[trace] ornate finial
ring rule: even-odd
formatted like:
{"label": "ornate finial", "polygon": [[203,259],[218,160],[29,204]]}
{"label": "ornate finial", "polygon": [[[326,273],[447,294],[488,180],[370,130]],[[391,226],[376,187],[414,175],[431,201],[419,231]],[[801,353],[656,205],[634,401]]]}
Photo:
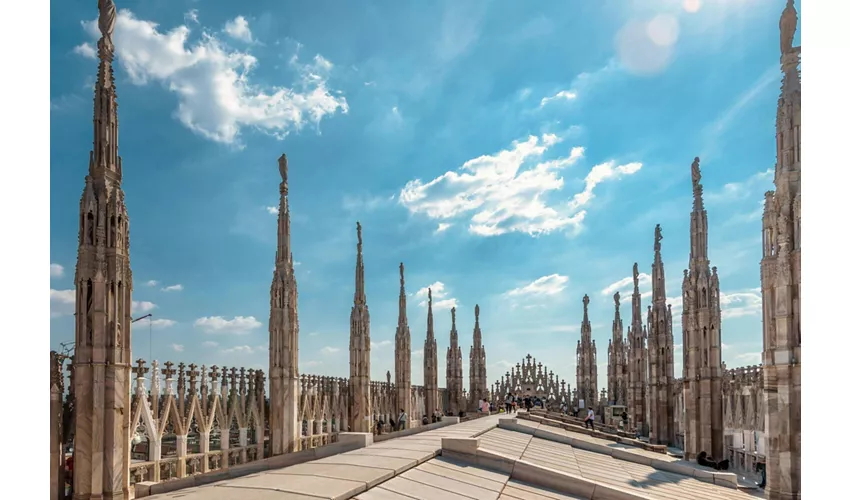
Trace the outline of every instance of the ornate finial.
{"label": "ornate finial", "polygon": [[663,239],[661,231],[661,227],[658,223],[655,228],[654,250],[657,253],[661,251],[661,240]]}
{"label": "ornate finial", "polygon": [[480,309],[478,303],[477,305],[476,303],[474,312],[475,316],[475,320],[477,323],[479,319]]}
{"label": "ornate finial", "polygon": [[279,171],[282,179],[282,183],[286,184],[288,181],[288,164],[286,154],[282,154],[278,161],[279,167]]}
{"label": "ornate finial", "polygon": [[386,374],[387,384],[390,385],[391,383],[391,375],[389,369]]}
{"label": "ornate finial", "polygon": [[428,306],[430,310],[432,303],[432,292],[430,286],[428,289]]}
{"label": "ornate finial", "polygon": [[782,54],[786,54],[791,51],[793,43],[793,38],[795,34],[798,20],[797,12],[795,8],[793,0],[788,0],[780,19],[780,48]]}
{"label": "ornate finial", "polygon": [[587,315],[587,311],[590,300],[588,295],[586,294],[585,294],[582,301],[583,301],[584,311],[585,315]]}
{"label": "ornate finial", "polygon": [[452,327],[453,331],[455,329],[456,321],[456,308],[454,307],[451,308],[452,323]]}
{"label": "ornate finial", "polygon": [[103,38],[111,42],[112,34],[113,34],[116,21],[116,8],[114,2],[111,0],[98,0],[99,15],[98,20],[98,26]]}
{"label": "ornate finial", "polygon": [[695,158],[691,166],[692,180],[693,189],[696,190],[699,185],[701,180],[700,161],[699,157],[695,157]]}
{"label": "ornate finial", "polygon": [[619,310],[620,304],[620,295],[618,290],[614,295],[615,308],[618,310]]}

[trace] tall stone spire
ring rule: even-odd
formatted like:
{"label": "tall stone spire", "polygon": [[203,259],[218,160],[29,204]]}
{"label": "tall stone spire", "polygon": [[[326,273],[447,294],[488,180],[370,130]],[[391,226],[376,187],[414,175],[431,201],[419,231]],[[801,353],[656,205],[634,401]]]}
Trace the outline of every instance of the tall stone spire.
{"label": "tall stone spire", "polygon": [[583,320],[581,326],[581,338],[578,343],[576,354],[577,358],[576,369],[576,378],[579,400],[583,400],[586,408],[595,408],[597,401],[598,394],[597,385],[597,365],[595,341],[591,340],[591,324],[588,315],[589,298],[587,294],[583,298]]}
{"label": "tall stone spire", "polygon": [[412,412],[411,379],[411,336],[407,316],[407,306],[404,275],[404,263],[399,265],[400,277],[399,313],[395,341],[395,363],[396,385],[396,407],[399,411],[403,409],[408,415]]}
{"label": "tall stone spire", "polygon": [[299,329],[297,301],[298,297],[294,266],[291,249],[290,230],[290,212],[288,200],[288,162],[285,154],[278,159],[278,166],[281,177],[275,266],[270,293],[271,297],[269,327],[269,408],[270,454],[277,455],[298,451],[300,445],[301,423],[298,413],[299,391],[298,349]]}
{"label": "tall stone spire", "polygon": [[628,384],[629,388],[627,401],[630,417],[629,422],[633,430],[643,435],[647,435],[646,426],[648,422],[646,402],[646,378],[648,355],[646,351],[644,328],[642,322],[641,294],[639,288],[639,278],[638,263],[633,264],[633,291],[631,303],[632,307],[631,325],[627,330],[628,344],[628,369],[629,377]]}
{"label": "tall stone spire", "polygon": [[446,383],[448,399],[448,404],[447,411],[456,416],[462,408],[463,384],[462,352],[458,344],[458,333],[456,327],[456,309],[454,306],[451,310],[452,326],[450,332],[450,345],[447,351],[446,378]]}
{"label": "tall stone spire", "polygon": [[620,314],[620,295],[618,291],[614,295],[615,313],[612,328],[612,338],[609,342],[608,357],[608,378],[607,383],[609,404],[625,405],[627,396],[628,371],[626,345],[623,340],[623,323]]}
{"label": "tall stone spire", "polygon": [[801,490],[801,204],[801,129],[800,46],[793,46],[793,40],[797,29],[798,17],[793,1],[789,0],[780,18],[780,62],[783,75],[776,119],[776,143],[775,190],[765,193],[763,224],[763,257],[761,263],[761,283],[763,302],[763,352],[764,402],[767,482],[765,490],[767,499],[799,499]]}
{"label": "tall stone spire", "polygon": [[468,411],[475,411],[478,407],[478,402],[488,396],[487,394],[486,352],[482,340],[482,334],[479,321],[480,309],[476,303],[475,310],[475,321],[473,335],[473,344],[470,348],[469,361],[469,392]]}
{"label": "tall stone spire", "polygon": [[370,387],[370,317],[365,295],[365,275],[362,251],[362,227],[357,221],[357,259],[355,277],[355,285],[354,304],[351,311],[350,320],[350,375],[349,384],[350,412],[349,425],[352,432],[371,432],[372,424],[372,405]]}
{"label": "tall stone spire", "polygon": [[649,379],[648,386],[649,392],[650,442],[656,444],[671,444],[675,442],[675,430],[674,423],[675,407],[674,384],[675,380],[674,369],[674,345],[672,331],[672,312],[666,301],[666,284],[663,263],[661,256],[661,243],[662,237],[660,225],[656,225],[654,241],[654,261],[652,267],[652,286],[653,292],[652,305],[647,307],[647,343],[649,358]]}
{"label": "tall stone spire", "polygon": [[711,269],[708,254],[708,224],[707,213],[701,202],[702,191],[699,158],[695,158],[691,166],[694,196],[700,198],[700,203],[695,203],[691,215],[689,268],[683,272],[682,292],[683,302],[682,322],[683,338],[683,394],[685,405],[685,458],[693,460],[702,450],[712,456],[722,456],[724,452],[724,432],[723,428],[722,385],[721,318],[719,280],[716,267]]}
{"label": "tall stone spire", "polygon": [[77,498],[99,497],[118,499],[129,498],[130,385],[132,276],[129,252],[129,221],[122,186],[121,159],[118,155],[118,116],[112,64],[114,52],[112,37],[116,20],[116,5],[110,0],[100,0],[98,25],[102,35],[98,43],[98,72],[94,94],[94,138],[80,206],[78,253],[75,276],[75,348],[73,381],[76,400],[74,493]]}
{"label": "tall stone spire", "polygon": [[437,343],[435,339],[432,306],[432,297],[431,290],[429,287],[428,296],[427,330],[424,348],[424,369],[425,407],[426,415],[429,419],[434,414],[438,407],[438,368]]}

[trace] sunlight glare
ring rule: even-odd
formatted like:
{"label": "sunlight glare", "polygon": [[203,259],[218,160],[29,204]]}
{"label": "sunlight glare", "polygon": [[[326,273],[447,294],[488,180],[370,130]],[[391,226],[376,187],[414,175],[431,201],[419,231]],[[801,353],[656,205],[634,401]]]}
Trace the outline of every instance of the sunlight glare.
{"label": "sunlight glare", "polygon": [[695,13],[699,11],[702,5],[701,0],[683,0],[683,6],[684,10],[689,13]]}

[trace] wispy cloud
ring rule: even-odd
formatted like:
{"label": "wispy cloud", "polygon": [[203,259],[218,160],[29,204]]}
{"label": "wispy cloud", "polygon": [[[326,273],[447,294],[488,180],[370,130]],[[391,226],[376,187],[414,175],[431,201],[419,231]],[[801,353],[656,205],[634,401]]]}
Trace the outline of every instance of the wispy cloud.
{"label": "wispy cloud", "polygon": [[395,195],[385,196],[360,196],[344,195],[342,199],[342,205],[344,210],[351,212],[359,213],[372,211],[391,205],[395,200]]}
{"label": "wispy cloud", "polygon": [[[769,190],[772,186],[774,172],[773,168],[755,173],[743,181],[726,183],[719,191],[712,191],[706,192],[705,196],[706,200],[719,203],[732,202],[737,202],[757,196],[763,196],[765,191]],[[763,203],[763,197],[760,202]]]}
{"label": "wispy cloud", "polygon": [[[633,276],[628,276],[605,287],[599,294],[605,296],[610,296],[619,291],[623,295],[633,293]],[[651,283],[651,276],[645,273],[638,273],[638,283],[640,287],[645,287]],[[645,296],[642,292],[641,297]]]}
{"label": "wispy cloud", "polygon": [[229,320],[219,316],[213,316],[211,317],[204,317],[197,319],[194,323],[194,327],[199,329],[205,333],[212,334],[230,334],[241,335],[249,333],[263,325],[255,317],[251,316],[244,317],[242,316],[237,316]]}
{"label": "wispy cloud", "polygon": [[50,289],[50,313],[51,317],[57,317],[70,315],[74,313],[76,293],[75,289],[59,290]]}
{"label": "wispy cloud", "polygon": [[163,292],[171,292],[182,291],[184,287],[180,284],[176,284],[174,285],[167,286],[163,288],[162,289]]}
{"label": "wispy cloud", "polygon": [[131,315],[141,314],[145,314],[151,311],[157,307],[154,303],[147,301],[131,301]]}
{"label": "wispy cloud", "polygon": [[493,236],[513,232],[525,233],[534,236],[571,228],[578,231],[586,214],[586,208],[594,194],[594,189],[601,183],[633,174],[641,169],[642,163],[618,165],[611,161],[594,166],[584,179],[584,189],[574,195],[568,202],[556,207],[547,204],[545,196],[562,188],[565,180],[559,175],[560,170],[576,163],[584,156],[584,148],[573,147],[569,156],[530,164],[563,139],[553,134],[545,134],[541,137],[531,136],[524,142],[515,141],[510,148],[491,155],[486,155],[467,161],[456,171],[449,171],[428,182],[417,179],[408,182],[400,193],[399,200],[411,213],[420,213],[432,219],[448,222],[463,218],[469,220],[469,232],[479,236]]}
{"label": "wispy cloud", "polygon": [[536,297],[557,295],[566,288],[569,280],[569,276],[561,275],[557,273],[541,277],[525,285],[508,291],[506,295],[513,298],[534,296]]}
{"label": "wispy cloud", "polygon": [[321,348],[320,352],[323,354],[327,355],[334,354],[340,351],[340,349],[336,347],[330,346],[326,346],[322,348]]}
{"label": "wispy cloud", "polygon": [[150,324],[152,328],[157,329],[162,329],[170,327],[176,324],[177,322],[173,320],[161,318],[151,320]]}
{"label": "wispy cloud", "polygon": [[159,281],[155,280],[150,280],[146,282],[145,285],[149,287],[155,287],[159,285],[160,283]]}
{"label": "wispy cloud", "polygon": [[733,103],[719,114],[716,119],[707,126],[704,132],[705,144],[701,158],[705,160],[713,156],[718,150],[720,139],[729,127],[735,122],[751,101],[767,89],[774,86],[779,79],[781,73],[775,65],[771,65],[755,82],[735,99]]}
{"label": "wispy cloud", "polygon": [[539,107],[542,108],[548,104],[554,101],[568,101],[576,99],[577,95],[576,91],[562,90],[551,96],[545,97],[541,100]]}
{"label": "wispy cloud", "polygon": [[184,345],[178,344],[171,344],[172,349],[177,352],[183,352],[184,350]]}

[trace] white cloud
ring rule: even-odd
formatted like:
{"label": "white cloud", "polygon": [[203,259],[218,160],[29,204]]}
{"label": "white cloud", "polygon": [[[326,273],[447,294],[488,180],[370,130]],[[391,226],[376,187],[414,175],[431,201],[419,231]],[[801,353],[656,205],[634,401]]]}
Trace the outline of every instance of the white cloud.
{"label": "white cloud", "polygon": [[[628,276],[609,285],[600,292],[600,295],[607,296],[611,296],[618,291],[623,295],[631,295],[633,292],[633,276]],[[638,273],[638,282],[640,287],[647,287],[651,282],[651,276],[645,273]],[[641,294],[642,298],[646,292],[645,292]]]}
{"label": "white cloud", "polygon": [[201,346],[209,348],[213,348],[218,346],[218,343],[214,341],[204,341]]}
{"label": "white cloud", "polygon": [[494,371],[492,372],[498,377],[502,376],[501,370],[508,371],[512,368],[515,367],[515,363],[512,363],[506,360],[499,360],[492,363],[487,368]]}
{"label": "white cloud", "polygon": [[434,233],[440,233],[446,230],[452,226],[454,224],[448,223],[439,223],[437,228]]}
{"label": "white cloud", "polygon": [[229,354],[252,354],[260,350],[253,346],[243,345],[239,345],[241,346],[236,346],[222,350],[222,353]]}
{"label": "white cloud", "polygon": [[384,340],[378,341],[370,340],[370,346],[371,350],[380,349],[384,347],[390,346],[394,343],[393,342],[392,340]]}
{"label": "white cloud", "polygon": [[192,9],[190,10],[184,14],[184,22],[189,23],[193,23],[197,24],[199,23],[198,16],[198,10],[196,9]]}
{"label": "white cloud", "polygon": [[156,329],[160,329],[170,327],[176,324],[177,322],[173,320],[161,318],[159,319],[155,319],[150,322],[151,327]]}
{"label": "white cloud", "polygon": [[762,312],[762,299],[760,289],[752,289],[743,291],[725,294],[722,291],[720,295],[721,312],[722,318],[727,319],[752,315],[760,315]]}
{"label": "white cloud", "polygon": [[252,34],[249,27],[248,22],[243,16],[237,16],[235,19],[225,22],[224,32],[232,38],[248,43],[252,43],[253,41]]}
{"label": "white cloud", "polygon": [[174,285],[167,286],[163,288],[162,289],[163,292],[182,291],[184,287],[180,284],[176,284]]}
{"label": "white cloud", "polygon": [[450,298],[445,285],[442,282],[438,281],[430,285],[419,289],[414,295],[415,298],[422,299],[418,306],[423,307],[427,307],[428,303],[427,299],[428,295],[428,289],[431,288],[432,298],[432,310],[434,311],[451,309],[453,307],[458,307],[458,302],[456,298]]}
{"label": "white cloud", "polygon": [[259,328],[262,324],[252,316],[245,317],[241,316],[235,316],[232,320],[228,320],[220,316],[215,316],[211,317],[204,317],[197,319],[193,325],[206,333],[215,334],[219,333],[224,334],[228,333],[240,335],[249,333],[252,330]]}
{"label": "white cloud", "polygon": [[[136,18],[130,10],[122,9],[118,14],[114,38],[118,62],[127,72],[133,85],[142,85],[155,81],[177,95],[178,104],[175,116],[185,126],[208,139],[228,144],[238,144],[240,132],[244,127],[251,127],[279,138],[310,124],[318,126],[322,119],[338,112],[347,113],[348,104],[342,95],[327,88],[327,79],[333,64],[318,55],[308,64],[301,64],[296,56],[289,61],[299,76],[291,87],[257,85],[251,81],[251,72],[257,65],[257,59],[249,53],[232,49],[221,43],[212,32],[203,32],[198,42],[191,46],[188,41],[190,29],[183,24],[167,32],[159,32],[157,23]],[[100,37],[97,21],[83,22],[86,32],[94,41]]]}
{"label": "white cloud", "polygon": [[279,208],[275,206],[266,206],[265,209],[268,213],[274,215],[278,215],[279,213]]}
{"label": "white cloud", "polygon": [[145,285],[149,287],[154,287],[159,285],[159,281],[155,280],[150,280],[146,282]]}
{"label": "white cloud", "polygon": [[299,366],[305,368],[309,368],[322,365],[322,361],[316,361],[313,360],[309,361],[305,361],[303,362],[299,361]]}
{"label": "white cloud", "polygon": [[180,344],[172,344],[171,346],[175,352],[183,352],[184,350],[184,346]]}
{"label": "white cloud", "polygon": [[58,264],[52,263],[50,265],[50,274],[51,278],[60,278],[64,276],[64,267]]}
{"label": "white cloud", "polygon": [[93,44],[89,43],[83,43],[78,45],[73,48],[73,53],[89,59],[97,59],[97,55],[96,50]]}
{"label": "white cloud", "polygon": [[[740,182],[734,182],[725,184],[721,190],[716,192],[709,192],[705,194],[706,200],[717,202],[737,202],[751,197],[755,195],[763,197],[764,192],[772,188],[774,169],[768,169],[759,172]],[[756,212],[757,216],[761,216],[762,209],[760,209]],[[763,207],[763,198],[760,201]]]}
{"label": "white cloud", "polygon": [[544,276],[535,280],[527,285],[508,291],[506,295],[512,297],[539,296],[549,296],[558,294],[565,289],[570,277],[557,274]]}
{"label": "white cloud", "polygon": [[544,97],[541,101],[539,106],[542,108],[551,102],[559,100],[574,100],[577,96],[577,92],[570,90],[563,90],[558,92],[552,96],[548,97]]}
{"label": "white cloud", "polygon": [[323,354],[327,355],[334,354],[340,351],[340,349],[336,347],[329,346],[325,346],[319,351]]}
{"label": "white cloud", "polygon": [[58,290],[50,289],[50,312],[51,317],[56,317],[74,314],[76,292],[74,289],[62,290]]}
{"label": "white cloud", "polygon": [[315,337],[320,335],[320,333],[316,331],[313,331],[308,334],[309,337]]}
{"label": "white cloud", "polygon": [[141,314],[145,314],[157,307],[154,303],[147,301],[131,301],[131,315]]}
{"label": "white cloud", "polygon": [[534,236],[568,228],[579,229],[587,211],[582,210],[592,197],[594,188],[601,182],[635,173],[642,167],[640,163],[617,166],[610,162],[595,166],[585,179],[585,189],[557,207],[547,205],[546,196],[551,192],[561,190],[565,180],[559,176],[559,171],[575,163],[584,156],[584,148],[574,147],[568,157],[536,162],[533,166],[522,168],[562,140],[554,134],[545,134],[540,138],[531,135],[525,142],[514,141],[511,148],[492,155],[486,155],[465,162],[457,171],[449,171],[426,183],[419,179],[409,181],[401,191],[399,200],[411,213],[423,213],[429,218],[444,221],[468,217],[470,233],[482,236],[492,236],[513,232],[527,233]]}

